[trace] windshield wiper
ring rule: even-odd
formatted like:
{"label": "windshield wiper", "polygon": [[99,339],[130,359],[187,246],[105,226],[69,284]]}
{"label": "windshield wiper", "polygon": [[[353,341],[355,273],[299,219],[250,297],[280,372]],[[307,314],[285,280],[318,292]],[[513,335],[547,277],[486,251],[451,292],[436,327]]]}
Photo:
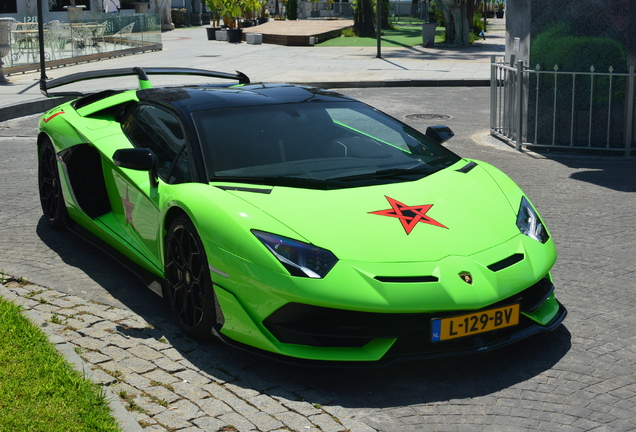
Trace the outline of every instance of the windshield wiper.
{"label": "windshield wiper", "polygon": [[373,179],[419,175],[426,176],[445,168],[444,166],[426,167],[418,166],[413,168],[393,168],[375,171],[375,172],[361,174],[332,178],[329,180],[346,181],[351,181]]}

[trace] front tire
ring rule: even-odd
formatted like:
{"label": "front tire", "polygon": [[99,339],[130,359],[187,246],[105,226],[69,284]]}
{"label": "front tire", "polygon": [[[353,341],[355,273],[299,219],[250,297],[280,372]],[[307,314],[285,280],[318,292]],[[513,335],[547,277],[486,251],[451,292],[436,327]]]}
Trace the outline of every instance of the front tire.
{"label": "front tire", "polygon": [[45,138],[38,148],[38,180],[40,200],[44,217],[47,223],[51,228],[59,230],[63,229],[65,225],[64,222],[67,216],[67,212],[62,192],[55,151],[51,142],[48,138]]}
{"label": "front tire", "polygon": [[165,263],[166,295],[175,314],[180,328],[187,334],[194,337],[205,339],[209,338],[213,327],[216,321],[216,312],[214,294],[210,272],[204,248],[196,229],[190,219],[183,214],[175,220],[170,227],[166,236]]}

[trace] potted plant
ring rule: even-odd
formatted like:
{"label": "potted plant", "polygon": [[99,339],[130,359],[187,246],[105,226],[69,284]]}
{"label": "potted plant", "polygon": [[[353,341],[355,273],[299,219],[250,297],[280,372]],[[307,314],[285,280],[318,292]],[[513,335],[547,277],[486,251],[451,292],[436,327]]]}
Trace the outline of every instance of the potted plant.
{"label": "potted plant", "polygon": [[504,17],[504,1],[502,0],[496,0],[496,17],[501,19],[502,18]]}
{"label": "potted plant", "polygon": [[268,1],[266,0],[258,0],[259,6],[260,11],[259,16],[257,19],[259,25],[265,23],[269,21],[269,12],[267,9],[267,5]]}
{"label": "potted plant", "polygon": [[494,5],[494,0],[484,0],[485,2],[485,14],[486,18],[494,18],[495,14]]}
{"label": "potted plant", "polygon": [[207,27],[206,29],[208,40],[216,40],[216,32],[222,30],[219,24],[220,14],[220,10],[222,6],[222,0],[207,0],[207,6],[210,12],[210,27]]}
{"label": "potted plant", "polygon": [[221,15],[222,15],[224,24],[227,25],[227,42],[240,42],[242,39],[242,30],[240,27],[240,19],[243,15],[245,5],[244,0],[220,0],[222,4],[221,7]]}

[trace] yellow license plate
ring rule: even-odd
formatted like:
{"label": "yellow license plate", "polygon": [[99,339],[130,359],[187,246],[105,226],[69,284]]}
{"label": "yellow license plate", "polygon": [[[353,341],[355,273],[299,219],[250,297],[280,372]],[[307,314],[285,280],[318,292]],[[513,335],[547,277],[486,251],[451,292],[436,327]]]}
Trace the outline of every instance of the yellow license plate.
{"label": "yellow license plate", "polygon": [[464,315],[432,320],[432,341],[434,342],[469,336],[516,325],[519,321],[519,313],[520,309],[519,304],[515,304],[507,306]]}

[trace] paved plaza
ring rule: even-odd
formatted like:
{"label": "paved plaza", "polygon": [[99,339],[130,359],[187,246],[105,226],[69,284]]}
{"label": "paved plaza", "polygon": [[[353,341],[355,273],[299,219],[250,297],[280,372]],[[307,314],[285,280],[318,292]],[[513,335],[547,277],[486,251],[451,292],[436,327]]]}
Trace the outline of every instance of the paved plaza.
{"label": "paved plaza", "polygon": [[[37,165],[35,149],[37,115],[0,122],[0,269],[5,272],[2,295],[24,304],[59,345],[92,371],[94,379],[104,385],[117,400],[118,416],[129,431],[322,431],[636,431],[636,279],[632,276],[636,251],[634,224],[636,212],[636,159],[516,151],[488,136],[488,88],[442,88],[346,89],[341,92],[358,98],[422,130],[428,125],[425,121],[405,117],[412,114],[438,114],[450,117],[445,122],[457,133],[447,146],[461,155],[491,163],[510,175],[528,194],[551,230],[560,256],[552,272],[559,299],[570,313],[559,329],[486,354],[433,361],[409,362],[379,369],[305,368],[278,363],[236,350],[221,343],[191,341],[180,333],[167,307],[132,274],[91,245],[69,233],[51,231],[42,219],[37,190]],[[24,286],[20,277],[32,284]]]}

